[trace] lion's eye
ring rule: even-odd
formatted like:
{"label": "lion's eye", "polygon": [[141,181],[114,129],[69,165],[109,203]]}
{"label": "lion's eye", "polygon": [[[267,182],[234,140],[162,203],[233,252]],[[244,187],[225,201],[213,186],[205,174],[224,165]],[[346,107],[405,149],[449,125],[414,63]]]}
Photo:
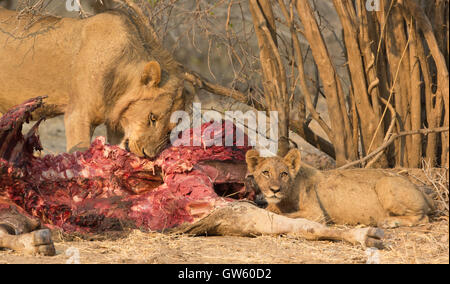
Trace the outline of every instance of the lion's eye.
{"label": "lion's eye", "polygon": [[265,170],[267,171],[263,171],[262,173],[265,177],[269,177],[269,171]]}
{"label": "lion's eye", "polygon": [[279,175],[283,178],[284,178],[288,176],[288,173],[287,172],[283,172]]}
{"label": "lion's eye", "polygon": [[151,124],[155,124],[157,119],[156,115],[155,115],[152,113],[150,113],[149,117],[149,121]]}

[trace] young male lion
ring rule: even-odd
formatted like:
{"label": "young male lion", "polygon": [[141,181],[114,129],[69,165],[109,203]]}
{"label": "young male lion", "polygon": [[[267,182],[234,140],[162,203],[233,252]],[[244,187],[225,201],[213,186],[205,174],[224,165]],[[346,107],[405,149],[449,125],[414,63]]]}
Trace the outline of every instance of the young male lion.
{"label": "young male lion", "polygon": [[128,150],[140,156],[155,157],[167,144],[171,130],[176,124],[170,121],[171,113],[184,109],[183,80],[180,66],[162,46],[152,31],[136,17],[134,12],[124,9],[112,10],[84,19],[59,18],[46,16],[36,21],[35,16],[23,15],[0,7],[0,115],[14,106],[34,97],[47,95],[45,106],[33,114],[33,119],[48,118],[64,114],[66,137],[66,149],[70,152],[87,149],[90,145],[93,132],[98,125],[105,123],[107,127],[108,143],[113,144],[120,144]]}
{"label": "young male lion", "polygon": [[296,149],[291,149],[284,158],[278,157],[262,158],[256,150],[247,151],[246,158],[249,173],[253,175],[256,185],[264,196],[259,203],[268,206],[267,210],[294,218],[304,218],[324,223],[348,224],[352,225],[361,224],[391,228],[401,226],[411,226],[428,222],[428,214],[433,210],[433,201],[405,178],[387,171],[379,169],[362,169],[319,171],[301,162],[300,152]]}

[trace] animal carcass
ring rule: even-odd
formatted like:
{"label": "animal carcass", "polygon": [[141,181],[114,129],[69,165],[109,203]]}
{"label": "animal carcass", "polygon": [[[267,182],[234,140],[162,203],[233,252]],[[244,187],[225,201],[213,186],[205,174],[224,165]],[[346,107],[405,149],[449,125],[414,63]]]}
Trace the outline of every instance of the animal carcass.
{"label": "animal carcass", "polygon": [[[48,155],[37,157],[33,155],[34,150],[42,150],[37,132],[39,122],[23,137],[21,132],[23,123],[28,120],[32,111],[42,105],[42,98],[37,98],[29,101],[13,109],[2,117],[0,123],[0,156],[1,160],[0,196],[11,201],[32,216],[37,218],[49,227],[58,227],[68,231],[97,232],[107,230],[118,230],[125,226],[147,230],[162,230],[174,227],[185,222],[192,222],[202,217],[215,207],[227,205],[232,199],[219,196],[214,190],[215,186],[222,193],[240,198],[247,196],[244,186],[245,165],[243,161],[247,147],[225,147],[221,146],[203,147],[169,147],[154,161],[139,157],[116,146],[106,145],[104,138],[97,138],[87,151],[70,154]],[[217,131],[224,131],[225,123],[218,126]],[[206,129],[211,123],[207,123],[202,126],[202,130]]]}
{"label": "animal carcass", "polygon": [[[36,231],[30,238],[27,233],[40,227],[57,228],[70,232],[93,233],[130,228],[138,228],[145,231],[153,230],[162,231],[175,228],[180,232],[199,234],[241,235],[274,234],[296,232],[308,239],[337,239],[365,245],[380,245],[381,231],[369,228],[346,230],[336,230],[305,219],[292,219],[265,211],[247,202],[236,202],[236,198],[252,200],[256,192],[244,186],[246,170],[244,159],[248,146],[172,146],[164,150],[155,161],[141,158],[116,146],[107,145],[104,138],[97,138],[87,151],[55,155],[35,156],[33,152],[41,150],[38,132],[39,120],[26,135],[22,136],[22,124],[29,121],[32,112],[44,103],[40,97],[28,101],[7,112],[0,120],[0,246],[21,250],[24,243],[28,247],[27,252],[42,252],[46,254],[55,254],[48,246],[53,246],[47,230]],[[233,127],[232,131],[239,131],[230,123],[206,123],[201,126],[200,135],[220,133],[224,139],[227,127]],[[191,139],[196,139],[194,129],[188,129]],[[45,245],[46,250],[32,248]]]}

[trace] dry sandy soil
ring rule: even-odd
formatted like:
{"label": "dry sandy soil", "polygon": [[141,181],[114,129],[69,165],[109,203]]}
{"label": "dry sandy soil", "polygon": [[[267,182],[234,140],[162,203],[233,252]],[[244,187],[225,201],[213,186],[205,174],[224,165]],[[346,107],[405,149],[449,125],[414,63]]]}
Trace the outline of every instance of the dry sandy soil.
{"label": "dry sandy soil", "polygon": [[[54,237],[57,255],[53,257],[35,256],[27,256],[6,250],[0,252],[0,263],[65,263],[79,260],[80,263],[365,263],[369,260],[381,263],[449,263],[449,225],[448,216],[435,217],[431,224],[410,228],[400,228],[386,231],[385,238],[385,249],[377,251],[370,251],[341,242],[317,241],[306,241],[294,235],[270,236],[262,236],[253,238],[233,237],[195,237],[184,235],[170,235],[159,233],[145,233],[135,230],[116,235],[83,237],[72,235],[65,235],[55,232]],[[41,137],[46,153],[55,153],[63,151],[65,142],[62,118],[47,120],[40,129]],[[104,128],[95,132],[100,135],[104,135]]]}
{"label": "dry sandy soil", "polygon": [[[57,255],[53,257],[35,256],[26,256],[10,251],[0,252],[0,263],[65,263],[75,260],[78,252],[80,263],[233,263],[367,263],[370,251],[341,242],[317,241],[307,241],[293,235],[271,236],[262,236],[253,238],[235,237],[194,237],[183,235],[169,235],[158,233],[143,233],[135,229],[122,236],[96,236],[90,240],[80,238],[76,236],[56,236],[56,245]],[[373,252],[372,260],[377,261],[377,253],[379,263],[449,263],[449,243],[448,218],[423,226],[412,228],[400,228],[386,231],[385,240],[385,249]],[[74,255],[75,247],[78,251]]]}

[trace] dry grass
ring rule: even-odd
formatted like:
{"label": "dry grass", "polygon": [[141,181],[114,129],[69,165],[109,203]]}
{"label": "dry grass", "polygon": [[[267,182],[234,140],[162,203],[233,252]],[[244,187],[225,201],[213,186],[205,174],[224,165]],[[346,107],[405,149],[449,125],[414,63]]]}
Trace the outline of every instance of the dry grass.
{"label": "dry grass", "polygon": [[425,184],[430,185],[433,191],[432,194],[433,199],[436,201],[437,208],[436,209],[436,213],[440,215],[449,216],[449,169],[447,168],[436,170],[430,167],[430,165],[423,161],[423,172],[426,178]]}
{"label": "dry grass", "polygon": [[[63,239],[56,242],[57,256],[53,257],[34,257],[26,256],[9,251],[0,252],[0,263],[64,263],[70,258],[64,253],[72,247],[79,249],[80,263],[231,263],[366,263],[367,255],[364,249],[340,242],[318,241],[307,241],[293,235],[275,236],[262,236],[254,238],[234,237],[194,237],[183,235],[169,235],[157,233],[146,234],[134,229],[125,236],[104,239],[88,240],[75,237],[68,241]],[[381,263],[449,263],[448,226],[448,218],[443,218],[428,225],[411,228],[401,228],[386,231],[385,249],[378,251]]]}
{"label": "dry grass", "polygon": [[435,204],[436,209],[434,213],[434,218],[437,218],[441,216],[449,216],[449,168],[433,168],[425,161],[423,161],[422,164],[423,165],[421,169],[397,169],[396,171],[400,174],[404,175],[408,178],[432,198]]}

